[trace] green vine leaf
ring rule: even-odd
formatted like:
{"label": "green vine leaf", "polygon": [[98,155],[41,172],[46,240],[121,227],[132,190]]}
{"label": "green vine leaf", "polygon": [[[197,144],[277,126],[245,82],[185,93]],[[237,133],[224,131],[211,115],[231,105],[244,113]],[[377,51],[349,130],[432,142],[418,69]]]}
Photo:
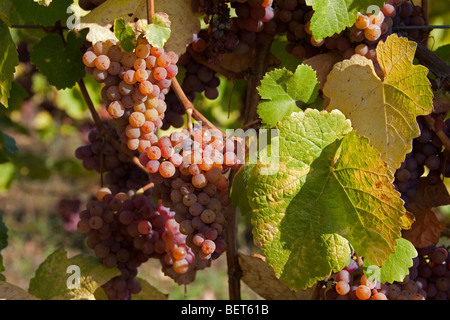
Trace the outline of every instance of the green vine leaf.
{"label": "green vine leaf", "polygon": [[11,36],[9,28],[6,23],[0,20],[0,46],[2,53],[0,59],[0,67],[1,71],[0,76],[0,104],[7,108],[9,104],[8,103],[10,96],[10,92],[12,87],[12,83],[16,67],[19,63],[18,55],[15,44]]}
{"label": "green vine leaf", "polygon": [[[345,266],[351,253],[350,244],[357,253],[380,265],[385,261],[394,250],[396,241],[401,235],[401,228],[411,227],[404,222],[405,211],[400,195],[392,186],[393,176],[387,169],[386,165],[379,157],[379,153],[370,146],[367,139],[356,135],[352,129],[350,123],[341,112],[336,110],[330,113],[308,109],[304,112],[293,113],[278,123],[277,128],[279,132],[279,160],[277,165],[273,161],[266,165],[259,162],[252,171],[248,183],[248,197],[252,211],[253,234],[256,242],[260,247],[269,264],[274,270],[277,276],[291,288],[299,290],[311,286],[318,280],[322,279],[332,270],[336,272]],[[260,174],[268,168],[278,166],[278,172],[273,175]]]}
{"label": "green vine leaf", "polygon": [[53,1],[47,5],[43,5],[33,0],[12,0],[18,12],[22,19],[26,22],[32,22],[39,25],[46,26],[50,26],[54,24],[58,21],[68,16],[67,10],[74,0],[63,0]]}
{"label": "green vine leaf", "polygon": [[[81,254],[70,258],[67,257],[67,253],[64,248],[60,248],[50,255],[47,258],[38,268],[34,277],[30,281],[28,292],[41,299],[69,299],[73,300],[86,299],[95,299],[94,292],[102,285],[114,277],[119,275],[120,271],[116,268],[107,268],[99,260],[94,257]],[[80,288],[72,288],[68,287],[68,281],[71,285],[73,283],[67,279],[75,272],[69,270],[69,266],[79,267],[80,284]]]}
{"label": "green vine leaf", "polygon": [[339,33],[347,27],[351,27],[356,20],[358,11],[362,13],[368,13],[368,8],[374,5],[381,9],[385,1],[383,0],[306,0],[306,4],[313,7],[314,13],[311,19],[311,23],[310,28],[315,39],[319,40],[331,36],[336,33]]}
{"label": "green vine leaf", "polygon": [[0,163],[0,173],[1,171],[0,180],[0,192],[2,192],[8,190],[14,178],[15,172],[15,167],[13,163],[10,162]]}
{"label": "green vine leaf", "polygon": [[167,22],[168,18],[164,19],[159,14],[155,14],[152,18],[152,23],[145,26],[144,29],[146,38],[152,46],[155,46],[160,48],[164,47],[164,45],[170,37],[171,33],[170,25],[170,21]]}
{"label": "green vine leaf", "polygon": [[159,290],[150,284],[149,284],[147,280],[143,279],[144,278],[137,277],[138,282],[141,284],[142,290],[137,294],[133,296],[133,300],[166,300],[168,299],[168,295],[163,293]]}
{"label": "green vine leaf", "polygon": [[35,46],[31,54],[31,61],[47,78],[50,84],[54,86],[58,89],[70,88],[74,86],[78,80],[82,78],[85,74],[84,66],[80,49],[83,43],[84,39],[83,35],[77,34],[69,31],[65,45],[62,39],[58,34],[51,34],[41,39]]}
{"label": "green vine leaf", "polygon": [[364,259],[364,265],[363,263],[364,273],[370,282],[376,280],[382,283],[392,283],[395,281],[402,282],[409,273],[409,268],[413,267],[413,258],[417,257],[417,252],[413,244],[404,238],[399,238],[394,252],[384,264],[382,267],[372,264],[368,259]]}
{"label": "green vine leaf", "polygon": [[298,65],[294,73],[284,68],[275,70],[267,73],[262,80],[258,90],[262,100],[257,107],[257,111],[263,122],[273,127],[277,124],[276,123],[293,112],[299,111],[299,108],[305,109],[307,105],[313,103],[317,97],[319,88],[319,84],[316,77],[316,72],[310,66],[304,65]]}
{"label": "green vine leaf", "polygon": [[1,161],[4,160],[9,159],[13,154],[17,152],[18,149],[15,141],[12,137],[7,134],[0,131],[0,163],[5,161]]}
{"label": "green vine leaf", "polygon": [[114,33],[116,37],[120,42],[120,46],[127,52],[132,52],[135,47],[136,34],[131,26],[127,24],[125,20],[122,18],[118,19],[116,19],[114,23]]}
{"label": "green vine leaf", "polygon": [[11,0],[4,0],[0,2],[0,19],[4,21],[9,26],[11,26],[9,14],[10,15],[12,4]]}

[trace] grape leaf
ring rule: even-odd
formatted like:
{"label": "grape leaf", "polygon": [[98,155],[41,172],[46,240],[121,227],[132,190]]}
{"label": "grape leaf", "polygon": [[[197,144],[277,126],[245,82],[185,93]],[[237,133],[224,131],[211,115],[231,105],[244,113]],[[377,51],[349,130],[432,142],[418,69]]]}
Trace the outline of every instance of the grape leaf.
{"label": "grape leaf", "polygon": [[0,281],[0,300],[39,300],[39,299],[28,293],[28,292],[21,288],[15,285],[2,281]]}
{"label": "grape leaf", "polygon": [[340,53],[331,51],[331,52],[316,55],[303,61],[302,64],[309,65],[312,69],[316,71],[317,77],[319,84],[319,90],[323,90],[328,75],[331,71],[336,63],[342,60],[342,57]]}
{"label": "grape leaf", "polygon": [[149,284],[147,280],[138,277],[137,279],[138,281],[141,285],[142,289],[138,294],[134,295],[133,296],[133,300],[166,300],[168,299],[168,295],[163,293],[153,286]]}
{"label": "grape leaf", "polygon": [[4,21],[9,26],[11,25],[9,16],[12,5],[12,4],[11,0],[4,0],[0,2],[0,19]]}
{"label": "grape leaf", "polygon": [[258,90],[262,100],[257,107],[257,111],[263,122],[271,126],[275,126],[277,122],[294,112],[299,111],[299,108],[306,108],[306,105],[315,101],[317,97],[319,87],[316,76],[316,72],[309,66],[303,65],[299,65],[294,73],[286,69],[277,69],[267,73],[262,80]]}
{"label": "grape leaf", "polygon": [[[135,24],[135,32],[141,31],[148,22],[147,17],[147,0],[116,0],[106,2],[96,8],[86,15],[81,18],[81,22],[77,29],[89,28],[89,32],[87,36],[87,40],[93,42],[102,41],[110,39],[114,39],[114,33],[110,30],[113,25],[115,19],[123,18],[128,23]],[[190,0],[155,0],[155,8],[157,12],[162,12],[167,14],[171,22],[171,36],[165,46],[167,51],[173,51],[180,55],[186,51],[186,45],[192,41],[193,34],[198,33],[200,29],[200,22],[191,9]]]}
{"label": "grape leaf", "polygon": [[18,150],[16,143],[14,139],[8,135],[0,131],[0,163],[5,162]]}
{"label": "grape leaf", "polygon": [[314,13],[311,19],[311,23],[310,28],[314,37],[318,40],[331,36],[336,33],[339,33],[347,27],[351,27],[356,20],[358,11],[364,14],[368,12],[369,6],[377,6],[378,10],[383,6],[384,0],[306,0],[306,4],[313,7]]}
{"label": "grape leaf", "polygon": [[309,289],[296,291],[292,290],[275,276],[273,269],[268,266],[263,256],[257,254],[247,255],[242,253],[238,253],[239,264],[241,269],[243,272],[242,281],[247,285],[255,292],[265,299],[272,300],[310,300],[313,294],[313,290]]}
{"label": "grape leaf", "polygon": [[15,71],[16,66],[19,64],[18,55],[15,44],[12,38],[8,27],[4,21],[0,19],[0,48],[2,48],[2,54],[0,58],[0,70],[2,71],[0,74],[0,103],[7,108],[8,106],[8,100],[10,96],[10,92],[12,85],[13,78]]}
{"label": "grape leaf", "polygon": [[145,36],[151,45],[157,47],[162,48],[166,42],[170,37],[171,32],[170,28],[162,18],[158,14],[154,14],[156,15],[152,17],[152,23],[145,26],[144,28],[145,32]]}
{"label": "grape leaf", "polygon": [[51,2],[48,6],[42,5],[32,0],[12,0],[18,12],[22,19],[26,22],[32,22],[44,26],[49,26],[54,24],[58,21],[64,18],[68,15],[67,10],[70,6],[74,0],[60,0]]}
{"label": "grape leaf", "polygon": [[409,268],[413,266],[413,258],[417,257],[417,252],[413,244],[407,240],[402,238],[397,239],[397,244],[395,248],[395,252],[391,254],[382,267],[378,267],[377,265],[373,265],[368,259],[364,259],[363,270],[364,268],[364,273],[368,278],[368,280],[372,282],[376,280],[382,283],[392,283],[396,281],[402,282],[409,273]]}
{"label": "grape leaf", "polygon": [[435,213],[428,207],[417,203],[409,203],[407,209],[415,216],[415,221],[410,229],[403,232],[403,237],[413,243],[417,248],[421,248],[436,244],[440,237],[442,232],[444,232],[446,228],[444,224],[437,218]]}
{"label": "grape leaf", "polygon": [[[259,162],[251,172],[248,181],[248,197],[252,211],[253,234],[256,242],[260,247],[270,266],[275,269],[275,274],[292,289],[303,289],[310,286],[327,275],[331,270],[338,271],[345,266],[351,253],[350,245],[361,255],[381,266],[394,250],[396,241],[401,235],[401,229],[410,227],[410,222],[404,219],[405,211],[400,195],[392,186],[393,174],[388,171],[384,162],[379,159],[379,153],[370,146],[366,138],[357,136],[352,129],[350,123],[340,111],[335,110],[330,113],[311,109],[291,115],[278,123],[279,137],[279,153],[278,164],[274,161],[266,165]],[[266,166],[279,167],[278,173],[272,175],[260,175]]]}
{"label": "grape leaf", "polygon": [[116,19],[114,23],[114,32],[115,36],[120,42],[120,46],[127,52],[132,52],[135,47],[136,34],[130,25],[127,24],[123,18],[119,18],[121,19]]}
{"label": "grape leaf", "polygon": [[450,65],[450,44],[446,44],[441,46],[434,51],[440,58],[448,64]]}
{"label": "grape leaf", "polygon": [[375,73],[372,61],[360,56],[354,56],[349,60],[337,63],[328,77],[322,93],[331,100],[326,110],[340,109],[350,121],[357,134],[367,137],[373,147],[381,153],[381,158],[387,163],[390,170],[395,171],[412,148],[412,139],[418,136],[420,132],[416,120],[417,116],[431,113],[433,106],[433,94],[427,76],[428,71],[424,66],[412,64],[416,47],[416,43],[409,41],[392,33],[385,42],[379,42],[377,49],[378,61],[385,75],[382,81]]}
{"label": "grape leaf", "polygon": [[78,80],[85,76],[85,71],[80,48],[83,43],[84,38],[81,34],[77,34],[73,32],[69,32],[67,38],[66,45],[58,34],[51,34],[41,39],[35,46],[30,57],[32,62],[46,77],[51,85],[55,86],[57,89],[70,88],[74,86]]}
{"label": "grape leaf", "polygon": [[419,180],[419,184],[416,192],[414,196],[409,198],[409,203],[415,203],[423,205],[428,208],[433,208],[450,204],[450,195],[444,181],[440,180],[437,184],[431,185],[426,182],[426,177],[421,177]]}
{"label": "grape leaf", "polygon": [[[30,280],[29,289],[30,293],[41,299],[94,299],[94,293],[96,289],[114,277],[119,275],[120,271],[116,268],[106,268],[99,260],[94,257],[81,254],[70,258],[67,257],[67,251],[63,248],[59,248],[55,252],[48,256],[44,262],[37,269],[34,277]],[[69,266],[76,266],[80,268],[80,288],[71,289],[68,287],[69,278],[76,273],[71,272],[67,273]]]}
{"label": "grape leaf", "polygon": [[15,171],[15,166],[11,162],[7,162],[5,163],[1,163],[0,166],[0,173],[1,171],[0,178],[0,192],[8,190],[8,189],[12,182],[14,177]]}

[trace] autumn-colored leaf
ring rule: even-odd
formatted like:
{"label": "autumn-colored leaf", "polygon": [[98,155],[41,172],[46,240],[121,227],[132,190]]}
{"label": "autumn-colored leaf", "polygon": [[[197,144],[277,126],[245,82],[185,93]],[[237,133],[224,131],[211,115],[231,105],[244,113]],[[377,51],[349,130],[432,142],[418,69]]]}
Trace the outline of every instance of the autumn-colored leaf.
{"label": "autumn-colored leaf", "polygon": [[312,289],[296,291],[289,289],[289,287],[277,278],[272,268],[267,265],[264,257],[258,254],[247,255],[240,252],[238,255],[240,267],[243,272],[243,276],[241,280],[260,296],[268,300],[277,300],[281,299],[286,300],[310,300],[313,293]]}
{"label": "autumn-colored leaf", "polygon": [[[110,39],[114,39],[114,34],[110,29],[113,25],[115,20],[123,18],[126,23],[134,24],[136,31],[142,31],[148,23],[147,16],[147,0],[117,0],[106,2],[93,10],[85,16],[81,17],[81,22],[78,29],[89,28],[87,39],[92,42],[102,41]],[[171,35],[165,46],[166,50],[170,50],[175,52],[180,55],[185,52],[187,46],[192,40],[192,35],[196,33],[200,30],[200,22],[191,9],[190,0],[155,0],[155,12],[162,12],[168,15],[171,25]]]}
{"label": "autumn-colored leaf", "polygon": [[372,146],[379,151],[383,160],[387,163],[390,170],[394,171],[399,168],[407,153],[412,150],[412,139],[420,135],[420,131],[416,120],[417,116],[429,114],[433,108],[431,85],[427,78],[428,71],[424,66],[412,64],[417,44],[405,38],[392,34],[383,42],[379,42],[377,49],[377,59],[385,75],[384,80],[379,79],[375,71],[372,61],[362,56],[354,56],[350,59],[336,64],[327,79],[323,92],[330,100],[327,110],[330,111],[336,109],[342,111],[351,122],[357,134],[368,138]]}
{"label": "autumn-colored leaf", "polygon": [[[102,285],[114,277],[119,275],[120,271],[116,268],[107,268],[99,260],[94,257],[81,254],[70,258],[67,257],[67,253],[64,248],[60,248],[46,258],[36,271],[35,275],[30,281],[29,288],[29,292],[41,299],[68,300],[74,300],[87,299],[91,300],[95,299],[94,292]],[[70,287],[69,282],[72,272],[75,277],[79,275],[79,286]],[[78,268],[80,274],[76,274]]]}
{"label": "autumn-colored leaf", "polygon": [[322,90],[326,82],[327,77],[333,68],[336,63],[342,60],[342,55],[337,52],[329,51],[331,52],[316,55],[310,58],[303,61],[302,63],[308,65],[312,67],[312,69],[316,71],[316,75],[319,83],[319,88]]}
{"label": "autumn-colored leaf", "polygon": [[409,203],[416,203],[424,206],[428,208],[432,208],[446,205],[450,205],[450,196],[446,186],[442,181],[434,185],[426,184],[426,178],[422,177],[420,180],[416,193],[413,198],[410,199]]}
{"label": "autumn-colored leaf", "polygon": [[[409,228],[410,222],[405,218],[405,211],[400,195],[393,187],[393,174],[389,172],[386,165],[379,157],[379,153],[370,146],[367,138],[356,135],[347,119],[337,109],[330,112],[308,109],[304,112],[295,112],[277,123],[279,151],[278,157],[264,165],[260,160],[249,173],[247,195],[252,211],[253,237],[277,276],[292,289],[301,290],[312,286],[319,280],[323,279],[331,270],[338,271],[345,266],[351,253],[350,246],[360,255],[381,266],[394,250],[402,228]],[[267,172],[276,171],[271,175],[263,175],[263,169]],[[272,141],[269,152],[277,141]]]}
{"label": "autumn-colored leaf", "polygon": [[420,204],[414,203],[410,203],[407,208],[411,213],[413,213],[416,221],[412,225],[411,229],[403,231],[403,237],[413,243],[416,248],[421,248],[436,244],[438,242],[442,232],[445,230],[445,225],[437,219],[436,215],[431,209],[426,206]]}

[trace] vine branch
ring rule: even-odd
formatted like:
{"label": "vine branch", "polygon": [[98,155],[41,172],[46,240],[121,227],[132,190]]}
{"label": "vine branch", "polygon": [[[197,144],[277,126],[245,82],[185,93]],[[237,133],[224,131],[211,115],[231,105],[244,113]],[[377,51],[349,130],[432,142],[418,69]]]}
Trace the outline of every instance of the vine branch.
{"label": "vine branch", "polygon": [[[173,77],[171,86],[178,99],[187,112],[192,112],[192,116],[195,120],[200,121],[208,127],[208,128],[218,130],[222,132],[224,136],[225,134],[204,116],[193,106],[192,102],[188,99],[180,85],[176,77]],[[193,111],[188,111],[191,110]]]}
{"label": "vine branch", "polygon": [[195,52],[191,47],[188,47],[187,49],[191,56],[196,62],[205,66],[217,73],[218,73],[224,76],[229,80],[241,79],[245,77],[247,74],[247,72],[236,73],[225,69],[222,67],[214,63],[211,63],[204,58],[200,55]]}
{"label": "vine branch", "polygon": [[97,112],[88,92],[83,79],[81,79],[77,82],[79,87],[79,88],[86,103],[92,117],[97,128],[100,132],[104,130],[102,122],[98,113]]}

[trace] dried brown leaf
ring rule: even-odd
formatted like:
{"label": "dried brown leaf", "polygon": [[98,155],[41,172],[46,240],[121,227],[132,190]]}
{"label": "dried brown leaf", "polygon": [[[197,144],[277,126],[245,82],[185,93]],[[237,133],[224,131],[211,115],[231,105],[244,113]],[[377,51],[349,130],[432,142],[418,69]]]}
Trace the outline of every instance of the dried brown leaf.
{"label": "dried brown leaf", "polygon": [[303,63],[312,67],[316,72],[318,80],[320,85],[320,89],[322,90],[325,84],[328,75],[332,70],[336,63],[342,60],[342,56],[339,53],[331,51],[332,52],[317,55],[308,59],[304,60]]}
{"label": "dried brown leaf", "polygon": [[250,288],[262,297],[268,300],[310,300],[313,293],[313,288],[300,291],[296,291],[289,289],[289,287],[276,277],[273,269],[268,266],[264,257],[258,254],[247,255],[239,252],[238,256],[241,269],[243,273],[242,281],[247,284]]}
{"label": "dried brown leaf", "polygon": [[408,204],[407,210],[414,214],[416,220],[412,225],[411,229],[403,231],[403,237],[410,241],[415,247],[420,248],[426,247],[438,243],[441,234],[445,229],[445,225],[438,220],[434,212],[426,206],[420,204],[414,203]]}

